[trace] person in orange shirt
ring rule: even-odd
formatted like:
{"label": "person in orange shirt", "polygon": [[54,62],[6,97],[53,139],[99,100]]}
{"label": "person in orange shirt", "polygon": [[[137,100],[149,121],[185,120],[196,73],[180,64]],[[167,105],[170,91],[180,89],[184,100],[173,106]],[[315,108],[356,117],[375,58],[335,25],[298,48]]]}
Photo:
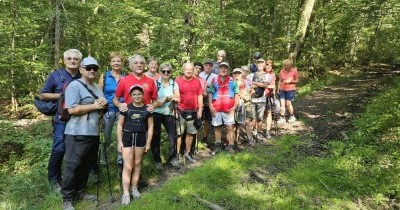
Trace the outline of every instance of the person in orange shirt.
{"label": "person in orange shirt", "polygon": [[287,59],[283,61],[283,68],[280,72],[279,77],[279,97],[281,105],[281,110],[280,115],[281,115],[278,121],[279,125],[286,122],[285,116],[286,110],[286,108],[289,114],[288,122],[291,123],[296,121],[296,119],[294,115],[294,110],[292,105],[292,101],[295,99],[296,86],[299,80],[298,77],[298,72],[295,67],[294,69],[293,66],[293,60],[289,59]]}

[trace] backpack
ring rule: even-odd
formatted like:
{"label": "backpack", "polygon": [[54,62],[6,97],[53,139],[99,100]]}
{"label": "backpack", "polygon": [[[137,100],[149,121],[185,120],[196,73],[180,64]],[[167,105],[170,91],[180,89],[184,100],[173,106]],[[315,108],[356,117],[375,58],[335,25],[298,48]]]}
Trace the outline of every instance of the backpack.
{"label": "backpack", "polygon": [[[213,100],[217,100],[218,96],[218,92],[219,86],[218,81],[218,77],[214,77],[212,81],[213,87],[212,98]],[[229,94],[230,98],[234,98],[235,96],[235,89],[234,82],[233,78],[229,76],[229,83],[228,81],[229,89]]]}
{"label": "backpack", "polygon": [[[161,87],[162,83],[161,85],[161,81],[160,83],[158,79],[156,80],[157,92],[158,92]],[[175,83],[174,79],[170,78],[172,81],[172,88],[174,94],[174,83]],[[170,83],[169,85],[171,85]]]}
{"label": "backpack", "polygon": [[[47,116],[54,116],[57,112],[58,106],[58,102],[59,100],[48,101],[40,100],[41,99],[37,96],[35,96],[34,99],[34,104],[38,111]],[[55,70],[55,72],[56,72],[60,75],[61,81],[63,84],[65,81],[65,79],[61,71],[62,71],[61,69],[59,70]],[[64,85],[65,87],[65,84]]]}
{"label": "backpack", "polygon": [[[255,90],[254,96],[252,97],[257,98],[259,98],[263,96],[265,91],[265,88],[263,87],[256,87]],[[254,73],[253,80],[254,83],[256,76],[258,79],[259,75],[256,73]]]}
{"label": "backpack", "polygon": [[[70,120],[71,116],[66,107],[65,109],[65,90],[67,87],[69,83],[65,85],[64,86],[63,91],[62,91],[58,100],[58,104],[57,111],[59,119],[60,120],[66,122],[67,122]],[[98,96],[92,91],[94,90],[89,89],[87,85],[79,80],[75,80],[77,81],[83,85],[92,96],[96,99],[98,99]]]}

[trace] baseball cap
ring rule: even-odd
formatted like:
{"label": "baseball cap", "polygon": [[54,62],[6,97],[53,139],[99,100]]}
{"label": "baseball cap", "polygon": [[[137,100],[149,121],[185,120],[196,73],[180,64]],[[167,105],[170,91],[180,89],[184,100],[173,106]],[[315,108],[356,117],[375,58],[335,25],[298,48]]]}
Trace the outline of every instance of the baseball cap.
{"label": "baseball cap", "polygon": [[142,86],[140,85],[135,85],[131,86],[131,87],[129,91],[129,95],[130,94],[135,90],[139,90],[140,92],[144,93],[144,90]]}
{"label": "baseball cap", "polygon": [[99,67],[98,62],[92,57],[87,57],[83,59],[80,65],[81,65],[81,67],[89,66],[90,65],[94,65]]}
{"label": "baseball cap", "polygon": [[218,65],[221,66],[223,66],[224,65],[228,67],[229,69],[229,64],[226,62],[222,62]]}
{"label": "baseball cap", "polygon": [[262,56],[263,55],[259,52],[255,52],[253,56],[255,60],[256,59],[257,60],[261,58]]}
{"label": "baseball cap", "polygon": [[213,64],[213,61],[210,59],[206,59],[204,63],[205,64]]}
{"label": "baseball cap", "polygon": [[238,72],[243,73],[242,69],[238,68],[236,68],[232,71],[233,73]]}

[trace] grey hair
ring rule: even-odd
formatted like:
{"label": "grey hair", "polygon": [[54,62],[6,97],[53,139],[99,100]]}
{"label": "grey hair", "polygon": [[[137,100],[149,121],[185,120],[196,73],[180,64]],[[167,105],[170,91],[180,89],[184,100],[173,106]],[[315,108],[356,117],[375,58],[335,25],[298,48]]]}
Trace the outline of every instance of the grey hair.
{"label": "grey hair", "polygon": [[77,54],[80,61],[81,60],[82,60],[83,55],[82,54],[79,50],[75,49],[70,49],[66,50],[63,54],[64,59],[66,59],[69,54]]}
{"label": "grey hair", "polygon": [[149,64],[153,61],[157,62],[158,63],[159,62],[157,58],[155,57],[149,57],[147,63]]}
{"label": "grey hair", "polygon": [[129,67],[130,66],[133,64],[134,60],[139,59],[145,62],[146,62],[145,58],[141,55],[140,54],[136,54],[128,58],[129,63]]}
{"label": "grey hair", "polygon": [[284,64],[282,65],[287,65],[292,67],[293,65],[293,60],[291,59],[285,59],[282,63]]}
{"label": "grey hair", "polygon": [[224,54],[222,55],[226,56],[226,54],[225,50],[220,50],[216,53],[219,54]]}
{"label": "grey hair", "polygon": [[158,71],[160,72],[162,69],[167,68],[169,69],[167,70],[173,71],[172,66],[170,63],[162,63],[159,67]]}
{"label": "grey hair", "polygon": [[182,69],[185,69],[186,66],[191,65],[193,68],[194,66],[194,64],[190,62],[185,62],[182,67]]}

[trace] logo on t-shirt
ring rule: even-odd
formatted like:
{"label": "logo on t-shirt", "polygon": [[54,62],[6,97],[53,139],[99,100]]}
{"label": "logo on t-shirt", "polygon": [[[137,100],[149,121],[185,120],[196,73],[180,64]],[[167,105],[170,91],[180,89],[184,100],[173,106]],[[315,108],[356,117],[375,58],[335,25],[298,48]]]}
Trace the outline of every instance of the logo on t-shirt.
{"label": "logo on t-shirt", "polygon": [[139,114],[132,114],[131,119],[134,119],[132,120],[140,118],[142,116]]}
{"label": "logo on t-shirt", "polygon": [[150,86],[146,83],[144,83],[141,85],[144,89],[148,89],[149,87]]}

